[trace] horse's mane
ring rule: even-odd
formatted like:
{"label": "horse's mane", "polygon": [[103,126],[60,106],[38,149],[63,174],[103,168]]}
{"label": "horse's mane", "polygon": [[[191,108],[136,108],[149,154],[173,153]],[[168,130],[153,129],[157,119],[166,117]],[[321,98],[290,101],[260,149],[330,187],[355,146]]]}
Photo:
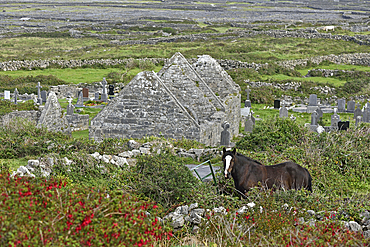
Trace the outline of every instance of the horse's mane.
{"label": "horse's mane", "polygon": [[258,161],[244,155],[239,153],[237,153],[235,154],[239,157],[241,157],[249,161],[254,162],[260,165],[264,165]]}

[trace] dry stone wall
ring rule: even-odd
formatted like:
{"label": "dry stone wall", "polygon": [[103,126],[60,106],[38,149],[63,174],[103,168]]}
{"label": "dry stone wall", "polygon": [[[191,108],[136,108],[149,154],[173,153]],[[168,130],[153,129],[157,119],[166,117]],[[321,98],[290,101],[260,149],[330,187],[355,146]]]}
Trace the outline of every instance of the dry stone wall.
{"label": "dry stone wall", "polygon": [[39,119],[41,115],[41,112],[39,111],[14,111],[2,116],[0,121],[2,125],[7,125],[17,118],[26,119],[32,123],[37,124]]}

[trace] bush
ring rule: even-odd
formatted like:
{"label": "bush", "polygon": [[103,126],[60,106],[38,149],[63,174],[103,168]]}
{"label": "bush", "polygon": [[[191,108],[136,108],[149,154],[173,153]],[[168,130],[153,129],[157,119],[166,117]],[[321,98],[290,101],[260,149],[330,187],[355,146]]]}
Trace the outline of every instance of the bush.
{"label": "bush", "polygon": [[42,246],[46,245],[51,246],[71,245],[76,246],[99,246],[103,245],[116,246],[120,245],[139,246],[151,244],[155,241],[163,238],[172,236],[171,232],[156,219],[157,207],[153,202],[140,200],[134,196],[117,190],[107,193],[103,190],[99,190],[77,186],[68,186],[65,180],[52,178],[48,180],[21,178],[11,179],[7,173],[0,173],[0,192],[2,196],[2,202],[0,206],[0,246]]}
{"label": "bush", "polygon": [[303,142],[306,131],[304,127],[300,126],[289,118],[275,118],[270,120],[264,121],[260,121],[258,125],[255,126],[252,133],[248,134],[241,140],[236,144],[238,148],[251,151],[265,151],[270,149],[281,152],[285,150],[286,148],[298,145]]}
{"label": "bush", "polygon": [[137,163],[128,173],[123,175],[121,178],[122,183],[133,188],[136,193],[142,196],[148,197],[162,206],[167,209],[175,205],[192,200],[192,191],[199,182],[192,174],[188,168],[183,164],[179,158],[170,154],[159,154],[161,155],[145,156],[140,156]]}

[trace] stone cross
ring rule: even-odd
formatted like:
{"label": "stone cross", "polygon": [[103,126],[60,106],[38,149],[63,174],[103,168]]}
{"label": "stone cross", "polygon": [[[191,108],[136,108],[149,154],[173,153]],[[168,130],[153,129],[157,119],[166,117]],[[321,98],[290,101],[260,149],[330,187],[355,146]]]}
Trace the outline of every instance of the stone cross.
{"label": "stone cross", "polygon": [[106,92],[107,94],[106,89],[107,82],[105,78],[103,78],[102,84],[103,88],[103,92],[101,93],[106,94]]}
{"label": "stone cross", "polygon": [[331,127],[337,129],[338,127],[338,122],[340,121],[340,117],[337,113],[337,108],[334,108],[334,113],[331,117]]}
{"label": "stone cross", "polygon": [[19,94],[17,88],[15,88],[14,93],[14,103],[17,104],[18,96]]}
{"label": "stone cross", "polygon": [[36,86],[38,90],[38,94],[37,103],[41,105],[42,103],[41,93],[40,90],[42,87],[40,84],[40,83],[39,81],[37,86]]}
{"label": "stone cross", "polygon": [[71,106],[72,104],[73,99],[72,98],[68,98],[67,102],[68,100],[68,106]]}
{"label": "stone cross", "polygon": [[230,126],[231,125],[227,122],[225,122],[220,126],[224,129],[223,130],[221,133],[221,140],[220,145],[223,146],[229,147],[230,145],[230,131],[229,133],[228,129]]}

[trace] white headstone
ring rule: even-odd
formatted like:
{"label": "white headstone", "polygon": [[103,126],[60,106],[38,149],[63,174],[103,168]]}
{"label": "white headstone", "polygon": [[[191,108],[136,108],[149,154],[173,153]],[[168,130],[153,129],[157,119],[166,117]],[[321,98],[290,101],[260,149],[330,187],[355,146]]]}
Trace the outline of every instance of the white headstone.
{"label": "white headstone", "polygon": [[4,93],[4,99],[6,100],[10,100],[10,91],[5,90]]}

